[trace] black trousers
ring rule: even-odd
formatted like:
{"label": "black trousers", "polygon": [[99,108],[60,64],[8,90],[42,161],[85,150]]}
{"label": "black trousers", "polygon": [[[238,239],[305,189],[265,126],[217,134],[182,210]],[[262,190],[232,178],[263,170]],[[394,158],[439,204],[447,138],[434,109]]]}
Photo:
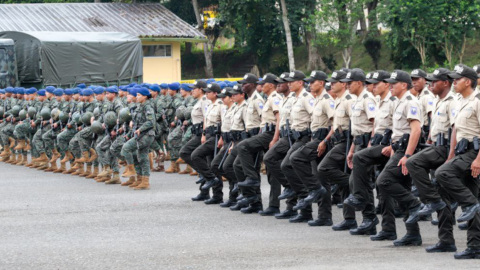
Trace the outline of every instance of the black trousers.
{"label": "black trousers", "polygon": [[386,146],[382,145],[376,145],[360,150],[353,155],[353,168],[350,179],[350,188],[354,196],[361,201],[366,202],[365,208],[362,212],[363,218],[372,219],[376,217],[375,210],[373,190],[374,183],[372,181],[371,172],[373,169],[374,165],[379,165],[384,166],[387,162],[389,158],[381,154],[381,150]]}
{"label": "black trousers", "polygon": [[330,183],[324,178],[322,183],[321,180],[318,176],[317,169],[318,164],[328,152],[327,151],[320,157],[318,157],[318,146],[321,141],[317,139],[314,139],[298,149],[291,155],[290,159],[292,166],[299,178],[307,189],[309,191],[317,189],[322,185],[326,188],[327,192],[318,203],[318,218],[323,219],[331,218],[332,215],[331,210],[332,200],[330,190]]}
{"label": "black trousers", "polygon": [[229,200],[234,201],[235,201],[237,196],[238,196],[238,192],[233,193],[231,192],[234,186],[235,182],[234,183],[232,178],[231,180],[224,171],[223,168],[223,164],[221,169],[219,166],[220,164],[225,155],[225,160],[228,155],[227,150],[228,144],[224,144],[224,146],[218,151],[217,156],[214,157],[211,163],[210,167],[211,171],[215,174],[217,178],[222,179],[222,175],[223,176],[228,179],[229,187]]}
{"label": "black trousers", "polygon": [[[435,175],[439,184],[449,195],[463,207],[478,203],[479,182],[478,178],[473,178],[471,175],[471,165],[477,156],[479,152],[472,149],[465,153],[456,156],[448,162],[439,167],[436,171]],[[467,246],[473,248],[480,248],[480,215],[478,212],[474,218],[468,221],[467,240]]]}
{"label": "black trousers", "polygon": [[[350,193],[349,186],[349,180],[350,176],[343,171],[346,160],[346,149],[347,143],[343,142],[336,145],[327,153],[317,168],[319,176],[321,183],[328,182],[331,184],[337,184],[339,187],[339,191],[341,195],[341,203],[348,197]],[[355,209],[347,205],[344,205],[342,210],[344,219],[355,219]],[[324,206],[329,208],[331,213],[331,200],[329,206]],[[331,216],[327,218],[331,218]]]}
{"label": "black trousers", "polygon": [[237,157],[238,151],[237,152],[237,147],[238,143],[234,143],[234,145],[230,153],[227,157],[223,165],[223,171],[227,179],[232,180],[233,184],[237,183],[238,182],[237,177],[235,173],[234,167],[234,163]]}
{"label": "black trousers", "polygon": [[[418,200],[411,192],[412,181],[409,175],[402,175],[402,166],[397,166],[400,159],[404,157],[405,153],[406,152],[398,150],[393,155],[386,164],[384,169],[377,178],[377,184],[380,194],[380,198],[382,206],[382,230],[389,232],[396,232],[394,210],[394,201],[398,202],[401,209],[407,210],[418,206],[421,204]],[[419,235],[419,228],[418,223],[406,225],[407,234],[415,235]],[[405,219],[408,219],[408,211]]]}
{"label": "black trousers", "polygon": [[[181,149],[179,154],[182,159],[201,175],[205,177],[201,172],[197,163],[192,160],[192,155],[195,150],[199,147],[201,146],[201,136],[196,136],[194,135]],[[222,193],[223,185],[221,185],[214,188],[213,189],[213,193],[214,197],[223,197],[223,191]],[[201,194],[209,194],[209,190],[203,190],[200,188],[204,185],[202,183],[199,188]],[[213,150],[211,155],[213,156]]]}
{"label": "black trousers", "polygon": [[[281,162],[285,157],[287,153],[290,148],[290,144],[287,137],[283,137],[272,147],[265,153],[264,158],[264,163],[266,167],[268,180],[271,188],[270,191],[269,202],[269,206],[274,207],[280,207],[280,202],[278,199],[281,193],[281,187],[287,188],[291,187],[289,183],[281,169]],[[297,198],[291,198],[286,201],[287,209],[291,210],[296,204]]]}

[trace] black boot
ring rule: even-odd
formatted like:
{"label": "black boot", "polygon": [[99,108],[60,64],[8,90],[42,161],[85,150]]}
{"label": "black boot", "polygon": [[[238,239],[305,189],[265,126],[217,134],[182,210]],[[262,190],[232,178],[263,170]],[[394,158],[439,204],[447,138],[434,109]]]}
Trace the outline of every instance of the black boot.
{"label": "black boot", "polygon": [[280,211],[278,207],[269,207],[263,211],[262,211],[258,213],[262,216],[274,216],[276,214],[280,213]]}
{"label": "black boot", "polygon": [[393,242],[394,246],[419,246],[422,244],[422,240],[421,235],[412,235],[406,234],[405,236],[398,240],[396,240]]}
{"label": "black boot", "polygon": [[332,226],[333,224],[332,220],[330,219],[325,219],[319,218],[319,219],[308,221],[308,225],[311,226]]}
{"label": "black boot", "polygon": [[305,223],[311,220],[313,220],[312,214],[310,213],[301,213],[295,216],[296,217],[291,217],[289,220],[290,223]]}
{"label": "black boot", "polygon": [[430,253],[443,252],[456,252],[457,250],[456,246],[452,244],[448,244],[440,242],[438,242],[438,243],[432,246],[430,246],[426,248],[426,252]]}
{"label": "black boot", "polygon": [[294,190],[288,187],[286,188],[285,188],[283,192],[278,198],[280,200],[288,199],[291,198],[295,197],[296,194]]}
{"label": "black boot", "polygon": [[369,237],[373,241],[395,240],[397,239],[397,236],[395,232],[391,232],[381,231],[377,234]]}
{"label": "black boot", "polygon": [[371,219],[364,219],[360,226],[356,228],[352,229],[349,231],[351,235],[375,235],[377,234],[376,225],[380,224],[379,223],[379,221],[377,217],[376,216],[373,220]]}
{"label": "black boot", "polygon": [[209,194],[205,194],[201,193],[199,194],[195,197],[190,198],[193,200],[191,201],[204,201],[210,199],[210,195]]}
{"label": "black boot", "polygon": [[290,218],[295,216],[299,213],[296,211],[287,209],[287,210],[284,211],[278,214],[274,214],[275,218],[280,219],[290,219]]}
{"label": "black boot", "polygon": [[204,201],[204,203],[208,205],[215,204],[219,204],[223,203],[223,198],[219,197],[214,197],[210,199]]}
{"label": "black boot", "polygon": [[226,208],[234,205],[238,202],[237,201],[231,200],[230,199],[225,202],[221,203],[220,202],[220,207]]}
{"label": "black boot", "polygon": [[335,231],[341,231],[348,230],[352,229],[357,228],[357,223],[355,219],[351,219],[347,220],[344,220],[340,223],[333,226],[332,229]]}
{"label": "black boot", "polygon": [[454,258],[457,259],[480,259],[480,249],[476,249],[468,247],[467,249],[461,252],[458,252],[454,254]]}
{"label": "black boot", "polygon": [[263,211],[263,205],[260,203],[256,204],[250,205],[249,206],[241,209],[241,212],[245,214],[258,213],[262,211]]}

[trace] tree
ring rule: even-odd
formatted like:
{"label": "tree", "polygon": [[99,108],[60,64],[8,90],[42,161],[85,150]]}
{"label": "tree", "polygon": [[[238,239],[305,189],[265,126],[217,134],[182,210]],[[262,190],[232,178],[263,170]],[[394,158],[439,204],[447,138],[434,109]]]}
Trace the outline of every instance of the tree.
{"label": "tree", "polygon": [[284,25],[287,47],[289,66],[290,71],[296,70],[295,69],[295,62],[294,57],[292,40],[290,26],[288,18],[288,12],[285,0],[280,0],[281,7],[282,11],[282,20]]}
{"label": "tree", "polygon": [[320,54],[316,45],[317,39],[317,33],[315,15],[315,11],[317,8],[317,0],[307,0],[305,6],[305,14],[304,18],[305,36],[306,43],[308,50],[308,63],[307,68],[309,71],[321,69],[327,72],[331,72],[325,64]]}

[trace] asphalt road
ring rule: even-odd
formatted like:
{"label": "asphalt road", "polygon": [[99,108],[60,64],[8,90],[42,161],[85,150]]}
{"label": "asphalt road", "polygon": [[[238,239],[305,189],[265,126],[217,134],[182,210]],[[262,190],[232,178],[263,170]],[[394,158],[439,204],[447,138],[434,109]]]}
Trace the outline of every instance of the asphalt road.
{"label": "asphalt road", "polygon": [[[0,163],[0,269],[348,269],[463,269],[478,269],[480,260],[457,261],[453,259],[453,254],[427,254],[423,248],[437,242],[437,229],[425,221],[420,224],[424,243],[422,247],[394,247],[392,242],[371,242],[368,237],[350,235],[346,232],[335,232],[329,227],[310,227],[305,224],[291,224],[286,221],[254,214],[248,215],[215,206],[208,206],[200,202],[191,202],[190,197],[198,193],[194,177],[154,173],[151,179],[151,189],[147,191],[135,191],[118,185],[112,186],[96,183],[92,180],[68,175],[61,175]],[[458,250],[466,248],[466,232],[455,229]],[[398,236],[403,236],[405,230],[401,220],[397,219]],[[334,207],[334,222],[341,221],[341,210]],[[263,180],[264,202],[270,186]],[[357,220],[361,223],[361,217],[357,213]]]}

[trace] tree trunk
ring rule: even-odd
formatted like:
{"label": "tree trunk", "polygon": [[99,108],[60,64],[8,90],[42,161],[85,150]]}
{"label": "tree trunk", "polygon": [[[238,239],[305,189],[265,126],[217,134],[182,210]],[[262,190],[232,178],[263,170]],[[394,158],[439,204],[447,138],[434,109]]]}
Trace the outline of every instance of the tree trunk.
{"label": "tree trunk", "polygon": [[190,55],[192,50],[192,43],[190,42],[185,42],[185,55]]}
{"label": "tree trunk", "polygon": [[[360,29],[359,31],[363,41],[365,38],[367,34],[367,27],[365,15],[363,7],[363,4],[358,4],[360,5],[358,8],[358,18],[360,25]],[[354,32],[356,29],[356,22],[355,25]]]}
{"label": "tree trunk", "polygon": [[376,36],[379,34],[378,27],[377,13],[376,9],[378,5],[378,0],[371,0],[366,3],[366,4],[368,12],[368,35],[372,36]]}
{"label": "tree trunk", "polygon": [[286,5],[285,0],[281,0],[282,16],[282,18],[285,30],[287,46],[288,55],[289,63],[289,67],[290,71],[296,70],[295,69],[295,65],[293,49],[293,45],[291,36],[291,32],[288,19],[288,13]]}
{"label": "tree trunk", "polygon": [[[204,54],[206,63],[205,72],[206,77],[211,78],[213,77],[213,66],[212,62],[213,48],[207,35],[207,42],[203,43]],[[198,26],[198,28],[205,36],[205,30],[203,26],[203,24],[201,20],[200,13],[197,0],[192,0],[192,3],[194,10]]]}
{"label": "tree trunk", "polygon": [[[316,36],[316,29],[315,20],[311,20],[312,24],[306,29],[305,34],[305,38],[308,50],[308,61],[307,70],[311,71],[320,69],[326,72],[326,73],[330,73],[330,71],[324,62],[315,44]],[[311,0],[307,5],[307,15],[311,17],[316,9],[316,0]]]}

